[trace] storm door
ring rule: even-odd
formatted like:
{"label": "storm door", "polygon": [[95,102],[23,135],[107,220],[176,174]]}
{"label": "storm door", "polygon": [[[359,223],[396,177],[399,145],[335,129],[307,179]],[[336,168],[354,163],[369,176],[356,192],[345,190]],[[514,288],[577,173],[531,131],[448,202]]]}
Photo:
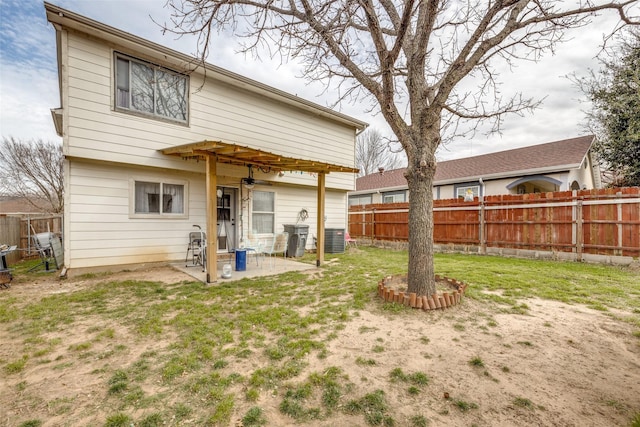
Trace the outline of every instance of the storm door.
{"label": "storm door", "polygon": [[237,190],[233,188],[223,187],[217,187],[217,230],[218,252],[231,252],[236,246],[236,228],[235,224],[236,210],[236,196]]}

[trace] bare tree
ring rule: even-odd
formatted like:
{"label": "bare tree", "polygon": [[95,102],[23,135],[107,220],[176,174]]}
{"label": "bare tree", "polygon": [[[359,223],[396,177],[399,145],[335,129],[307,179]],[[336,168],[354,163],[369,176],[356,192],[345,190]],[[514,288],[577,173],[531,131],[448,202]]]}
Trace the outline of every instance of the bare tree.
{"label": "bare tree", "polygon": [[369,128],[357,136],[355,156],[356,167],[360,169],[359,175],[364,176],[376,172],[380,168],[387,170],[391,170],[401,167],[402,161],[398,154],[391,150],[390,141],[385,140],[380,132],[373,128]]}
{"label": "bare tree", "polygon": [[509,65],[518,60],[536,60],[546,51],[552,50],[568,30],[587,25],[596,13],[609,10],[620,16],[620,28],[637,23],[638,17],[629,15],[639,0],[618,1],[494,0],[451,1],[445,0],[167,0],[172,10],[172,22],[164,28],[178,34],[199,34],[199,53],[204,61],[212,45],[211,40],[214,31],[230,31],[247,41],[242,50],[258,54],[263,49],[304,62],[304,76],[311,80],[333,80],[340,99],[369,100],[371,110],[379,112],[386,120],[406,153],[408,164],[405,175],[410,193],[408,291],[422,295],[435,293],[433,254],[433,202],[432,185],[436,167],[436,150],[441,143],[451,137],[475,130],[479,123],[489,121],[497,131],[507,113],[522,113],[537,106],[536,102],[518,94],[504,98],[499,90],[496,64]]}
{"label": "bare tree", "polygon": [[0,194],[22,197],[38,209],[44,209],[52,213],[63,213],[63,153],[61,144],[46,142],[41,140],[23,141],[4,136],[0,148],[0,166],[3,176],[0,186]]}

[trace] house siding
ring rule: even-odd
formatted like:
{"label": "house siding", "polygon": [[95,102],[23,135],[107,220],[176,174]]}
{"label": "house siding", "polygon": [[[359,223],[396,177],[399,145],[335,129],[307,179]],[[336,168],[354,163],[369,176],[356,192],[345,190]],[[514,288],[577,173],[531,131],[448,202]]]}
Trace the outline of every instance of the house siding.
{"label": "house siding", "polygon": [[[206,200],[203,174],[161,170],[154,168],[112,164],[78,160],[68,164],[68,188],[69,194],[66,221],[66,236],[67,248],[73,268],[178,260],[185,256],[188,231],[192,231],[193,224],[206,225]],[[174,219],[170,218],[144,219],[130,217],[130,185],[133,178],[143,178],[152,181],[181,180],[188,182],[188,217]],[[310,236],[317,235],[316,193],[306,188],[283,185],[277,187],[256,185],[255,190],[276,192],[275,232],[283,232],[283,224],[295,224],[301,209],[306,208],[309,215],[304,224],[309,226],[310,237],[307,241],[307,248],[311,249],[313,240]],[[346,191],[326,191],[326,227],[344,228],[347,220],[346,201]],[[246,238],[251,229],[251,221],[249,213],[242,230]],[[219,185],[230,186],[238,183],[224,178]],[[249,212],[245,204],[245,216]]]}
{"label": "house siding", "polygon": [[[207,227],[206,162],[161,154],[162,149],[207,140],[240,145],[285,156],[354,168],[356,131],[366,124],[329,110],[208,65],[206,76],[202,71],[193,71],[194,63],[183,55],[119,32],[56,12],[54,6],[45,5],[49,21],[55,24],[58,35],[59,63],[65,186],[65,211],[64,222],[65,264],[67,268],[78,268],[181,260],[185,256],[189,234],[195,224]],[[116,52],[189,75],[188,119],[185,123],[117,110],[114,106],[114,56]],[[284,224],[296,224],[301,208],[307,209],[310,238],[306,243],[309,249],[317,232],[317,174],[274,170],[253,167],[252,174],[256,180],[267,181],[269,185],[256,184],[255,189],[275,192],[275,231],[282,231]],[[135,180],[185,183],[185,212],[176,216],[134,215],[133,186]],[[251,193],[241,186],[241,180],[250,173],[247,167],[218,163],[216,170],[217,186],[236,189],[235,233],[238,238],[248,235],[251,229]],[[355,189],[355,176],[350,173],[330,173],[325,180],[325,226],[334,228],[347,227],[347,191]]]}
{"label": "house siding", "polygon": [[575,181],[577,181],[581,189],[585,187],[588,188],[595,188],[596,186],[593,179],[594,174],[592,171],[593,166],[589,156],[586,157],[584,161],[580,168],[576,169],[570,171],[568,178],[569,190],[571,185]]}
{"label": "house siding", "polygon": [[[188,162],[160,154],[159,149],[209,139],[239,144],[287,156],[342,164],[349,167],[354,161],[355,130],[347,125],[343,125],[221,82],[208,76],[206,84],[202,85],[202,75],[192,74],[190,78],[190,117],[187,125],[119,112],[113,109],[112,71],[114,50],[136,57],[136,53],[110,46],[70,30],[68,38],[68,65],[69,81],[68,96],[69,124],[65,147],[67,156],[103,161],[127,163],[204,173],[204,164],[193,161]],[[353,190],[355,177],[351,174],[336,173],[327,175],[326,188]],[[286,174],[280,181],[295,184],[315,186],[317,180],[313,177],[296,174]]]}
{"label": "house siding", "polygon": [[[278,186],[277,191],[269,187],[260,188],[256,185],[255,189],[259,189],[262,191],[276,191],[276,232],[280,232],[284,231],[283,224],[290,224],[309,225],[309,235],[317,235],[317,207],[316,192],[310,192],[302,187],[284,186]],[[347,196],[345,192],[337,191],[327,191],[325,195],[325,227],[330,228],[342,228],[346,227],[348,215],[347,204]],[[307,209],[308,217],[305,222],[298,222],[298,215],[302,208]],[[307,248],[311,248],[311,238],[307,242]],[[246,236],[249,230],[244,230]]]}
{"label": "house siding", "polygon": [[[187,243],[187,233],[183,230],[190,230],[193,224],[204,223],[206,216],[206,208],[204,182],[200,174],[190,174],[149,168],[93,162],[75,161],[69,164],[68,190],[70,194],[66,216],[68,235],[66,242],[72,266],[76,268],[147,262],[167,261],[179,259],[184,255]],[[189,216],[177,219],[160,218],[156,219],[139,219],[130,217],[130,182],[133,177],[144,177],[150,180],[164,181],[170,179],[188,181],[189,194],[187,199]]]}

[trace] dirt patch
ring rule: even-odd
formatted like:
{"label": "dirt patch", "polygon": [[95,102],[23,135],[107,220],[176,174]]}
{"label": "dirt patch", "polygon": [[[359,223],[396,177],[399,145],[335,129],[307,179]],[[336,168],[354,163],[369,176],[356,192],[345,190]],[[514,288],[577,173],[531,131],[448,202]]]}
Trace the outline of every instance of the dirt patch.
{"label": "dirt patch", "polygon": [[[630,415],[640,410],[640,346],[629,325],[615,320],[601,312],[557,302],[537,299],[525,301],[529,307],[528,314],[496,313],[484,304],[466,298],[462,304],[447,311],[415,312],[402,318],[387,318],[362,311],[330,346],[330,355],[326,363],[344,367],[349,376],[364,389],[388,387],[389,371],[399,366],[406,372],[424,372],[431,378],[426,393],[411,397],[405,389],[388,391],[400,425],[410,425],[410,417],[416,414],[424,415],[433,425],[464,426],[474,425],[483,426],[535,425],[546,426],[627,426]],[[360,366],[353,363],[355,353],[376,361],[375,366]],[[471,360],[480,360],[482,366],[471,364]],[[383,348],[379,354],[373,348]],[[470,405],[468,409],[463,408],[465,402]]]}
{"label": "dirt patch", "polygon": [[[504,426],[529,425],[552,426],[626,426],[633,415],[640,412],[640,341],[633,334],[633,327],[604,313],[580,306],[539,299],[519,301],[528,307],[523,314],[510,311],[508,307],[466,298],[458,306],[446,311],[438,310],[426,312],[416,310],[390,315],[380,310],[376,303],[356,314],[328,345],[327,357],[320,360],[314,352],[307,357],[308,364],[300,379],[312,372],[322,372],[332,366],[340,367],[354,385],[353,396],[359,396],[377,389],[384,390],[397,426],[412,426],[412,417],[423,416],[433,426]],[[112,414],[118,408],[102,408],[107,375],[95,374],[105,368],[105,361],[99,357],[103,352],[116,351],[109,359],[109,367],[126,366],[145,352],[166,348],[175,337],[145,338],[131,336],[121,353],[96,339],[92,352],[97,356],[76,370],[53,369],[48,365],[34,365],[17,375],[5,376],[0,383],[0,425],[17,426],[17,421],[32,417],[44,420],[44,426],[62,426],[96,424],[95,413]],[[49,295],[87,288],[99,282],[115,280],[139,280],[176,283],[193,279],[169,267],[156,267],[142,270],[120,272],[98,277],[87,276],[61,280],[53,276],[45,276],[33,283],[14,282],[9,292],[15,298],[35,301]],[[270,426],[294,426],[296,422],[278,411],[282,396],[263,392],[258,402],[248,403],[238,397],[231,425],[236,425],[248,408],[256,405],[262,407]],[[84,343],[93,329],[111,327],[119,337],[129,333],[115,319],[111,325],[93,325],[88,319],[60,333],[66,334],[65,344]],[[407,385],[389,382],[390,371],[399,367],[407,373],[424,372],[429,378],[429,384],[418,394],[407,393]],[[3,366],[21,357],[24,341],[4,328],[0,330],[0,360]],[[366,426],[364,419],[336,412],[329,420],[305,422],[309,426]],[[47,356],[52,360],[65,359],[66,348]],[[244,361],[249,368],[263,355],[257,352]],[[30,398],[25,400],[20,383],[28,384]],[[155,392],[171,393],[171,389],[158,383]]]}

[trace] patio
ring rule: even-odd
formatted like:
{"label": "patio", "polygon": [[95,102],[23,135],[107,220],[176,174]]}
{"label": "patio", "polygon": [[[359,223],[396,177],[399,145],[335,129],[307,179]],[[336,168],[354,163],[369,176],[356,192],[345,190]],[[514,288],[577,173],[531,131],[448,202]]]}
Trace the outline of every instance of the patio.
{"label": "patio", "polygon": [[[258,266],[253,255],[249,255],[246,261],[246,271],[236,271],[234,259],[218,258],[216,276],[217,282],[226,282],[239,280],[247,278],[276,275],[293,271],[304,271],[316,269],[315,265],[304,263],[288,258],[278,257],[272,261],[271,266],[268,258],[261,259]],[[192,266],[190,263],[187,268],[184,261],[181,262],[171,263],[172,267],[185,273],[206,284],[206,274],[200,265]],[[224,264],[230,264],[232,269],[230,278],[222,278],[222,269]]]}

